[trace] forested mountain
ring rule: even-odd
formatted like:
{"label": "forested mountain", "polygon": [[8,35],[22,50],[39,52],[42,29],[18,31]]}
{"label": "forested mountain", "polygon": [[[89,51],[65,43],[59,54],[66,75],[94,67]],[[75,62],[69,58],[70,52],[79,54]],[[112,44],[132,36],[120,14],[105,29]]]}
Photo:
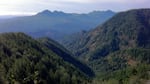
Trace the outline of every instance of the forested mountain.
{"label": "forested mountain", "polygon": [[52,12],[48,10],[45,10],[35,15],[31,16],[27,16],[15,18],[10,19],[1,21],[0,24],[0,32],[24,32],[31,35],[35,37],[40,37],[47,36],[52,38],[56,40],[62,39],[64,37],[69,34],[70,34],[81,31],[82,30],[88,30],[93,28],[99,24],[104,22],[113,16],[115,13],[109,10],[107,11],[96,11],[86,14],[67,13],[65,13],[60,11],[56,11]]}
{"label": "forested mountain", "polygon": [[[70,35],[61,42],[67,49],[62,46],[56,42],[48,38],[44,38],[34,39],[22,33],[10,33],[0,34],[0,84],[12,84],[16,83],[23,84],[50,84],[48,83],[57,84],[146,84],[149,79],[150,81],[150,18],[150,9],[137,9],[118,13],[110,19],[104,23],[89,31],[85,30],[81,31],[81,32]],[[34,16],[19,18],[15,21],[18,22],[17,28],[21,28],[22,29],[17,31],[32,31],[38,29],[37,34],[31,34],[36,35],[43,36],[45,35],[41,35],[42,30],[38,31],[43,27],[48,28],[46,27],[50,25],[49,22],[51,19],[51,23],[57,19],[55,18],[60,18],[58,23],[61,23],[61,21],[66,22],[65,20],[60,17],[70,18],[74,21],[78,21],[80,26],[84,26],[82,24],[78,19],[84,16],[89,16],[85,14],[68,14],[61,12],[56,11],[52,12],[46,10]],[[96,11],[88,14],[95,17],[97,21],[99,20],[95,16],[100,13]],[[94,76],[94,74],[90,68],[92,68],[95,73],[96,77],[92,81],[88,78]],[[25,30],[23,29],[27,27],[21,26],[26,24],[30,25],[29,29]],[[63,29],[63,33],[64,32],[71,32],[68,30]],[[80,61],[76,60],[72,55],[80,59]],[[64,28],[64,24],[62,25],[56,24]],[[76,20],[72,18],[72,15],[75,16]],[[65,35],[61,33],[61,29],[59,32],[59,34]],[[34,25],[30,24],[33,20]],[[92,24],[89,20],[93,20],[88,18],[88,21]],[[5,25],[9,26],[11,25],[6,23]],[[12,29],[8,29],[13,32],[13,27]],[[10,24],[13,21],[14,20],[10,20]],[[26,21],[22,24],[22,20]],[[90,26],[86,22],[86,26]],[[57,29],[57,25],[53,27]],[[85,62],[89,67],[84,64]],[[72,26],[71,22],[66,24],[71,24]],[[19,27],[18,25],[23,24]]]}
{"label": "forested mountain", "polygon": [[75,58],[73,56],[71,52],[70,52],[61,45],[55,41],[47,37],[43,37],[45,38],[39,38],[38,41],[50,49],[55,53],[63,58],[63,60],[64,60],[72,64],[76,67],[78,68],[88,76],[90,77],[94,77],[94,72],[88,67],[86,67],[88,66],[84,64],[79,61]]}
{"label": "forested mountain", "polygon": [[[80,61],[75,61],[76,60],[70,57],[72,56],[67,55],[65,55],[66,57],[64,59],[61,49],[58,49],[59,47],[55,47],[54,41],[48,41],[53,43],[54,44],[49,43],[47,44],[43,44],[43,40],[41,43],[41,40],[35,40],[28,36],[22,33],[3,33],[5,34],[0,34],[0,84],[88,84],[90,81],[86,75],[82,72],[81,72],[79,67],[74,65],[73,63],[69,62],[68,61],[70,58],[79,64],[82,64],[77,62],[79,62]],[[58,50],[58,52],[57,52],[54,50],[52,50],[57,48]],[[67,56],[68,56],[69,59],[67,61]],[[52,46],[50,48],[49,44],[50,45]],[[49,46],[45,46],[46,45],[47,45]],[[84,66],[86,65],[81,65]],[[64,53],[65,54],[65,50]]]}
{"label": "forested mountain", "polygon": [[[112,83],[117,84],[117,83],[122,84],[136,84],[141,83],[139,84],[144,84],[144,81],[149,79],[150,77],[149,70],[150,72],[150,36],[150,9],[139,9],[135,10],[130,10],[125,12],[121,12],[117,14],[109,20],[102,25],[99,26],[95,29],[88,32],[84,32],[76,35],[79,35],[74,37],[77,37],[73,40],[65,41],[64,45],[83,61],[89,64],[93,69],[96,73],[96,75],[100,78],[97,78],[101,81],[106,82],[106,84],[114,84]],[[74,38],[72,37],[71,37],[72,40]]]}

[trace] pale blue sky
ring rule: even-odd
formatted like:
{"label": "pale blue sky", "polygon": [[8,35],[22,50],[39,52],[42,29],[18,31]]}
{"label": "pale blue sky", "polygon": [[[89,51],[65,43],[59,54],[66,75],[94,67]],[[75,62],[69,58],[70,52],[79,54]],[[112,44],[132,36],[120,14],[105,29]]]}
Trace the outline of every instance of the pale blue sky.
{"label": "pale blue sky", "polygon": [[61,11],[72,13],[85,13],[90,12],[94,10],[109,10],[118,11],[122,11],[130,9],[145,8],[150,8],[150,0],[0,0],[0,15],[11,15],[30,14],[34,14],[43,10],[47,9],[52,11],[56,10]]}

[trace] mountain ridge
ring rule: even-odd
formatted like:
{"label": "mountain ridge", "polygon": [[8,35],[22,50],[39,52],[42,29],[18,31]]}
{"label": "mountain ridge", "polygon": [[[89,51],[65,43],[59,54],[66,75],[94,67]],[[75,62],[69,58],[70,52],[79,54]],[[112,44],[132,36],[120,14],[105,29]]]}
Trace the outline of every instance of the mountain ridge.
{"label": "mountain ridge", "polygon": [[[140,18],[142,17],[136,16],[136,14],[133,13],[137,12],[135,13],[139,14],[142,12],[139,10],[130,10],[132,11],[123,12],[119,13],[113,17],[108,21],[106,22],[102,25],[100,25],[96,28],[90,31],[85,33],[86,39],[88,39],[87,42],[83,41],[87,44],[86,45],[93,43],[95,40],[95,39],[99,40],[96,42],[101,42],[103,38],[104,39],[107,39],[105,40],[109,39],[112,36],[122,35],[122,33],[127,33],[124,35],[127,35],[128,31],[132,32],[133,33],[136,31],[140,31],[137,33],[135,33],[139,35],[139,37],[137,38],[135,36],[131,38],[133,38],[136,39],[136,40],[144,38],[143,33],[144,35],[146,34],[147,36],[149,35],[149,28],[146,28],[149,26],[147,22],[142,22],[141,23],[142,19],[147,19],[145,18],[149,19],[149,16],[148,15],[144,17]],[[119,31],[118,32],[117,27],[119,28],[121,27],[118,27],[118,24],[122,26],[124,26],[124,24],[128,26],[134,27],[134,29],[126,29],[126,31]],[[148,37],[147,37],[144,37],[146,38],[143,42],[146,42],[148,44],[149,42],[149,41]],[[125,24],[128,22],[127,21],[133,22],[130,24]],[[110,35],[104,35],[105,33],[106,32],[107,32],[106,34],[112,34]],[[127,22],[126,23],[125,23],[122,21],[119,20],[123,20]],[[117,37],[120,39],[126,40],[123,38]],[[83,36],[84,39],[84,35],[82,35],[80,40],[81,40]],[[109,25],[113,25],[113,27],[107,26]],[[145,24],[142,23],[146,23],[148,25],[144,26]],[[100,38],[98,36],[98,35],[101,36],[101,37],[101,41]],[[146,8],[145,10],[143,9],[140,10],[146,11]],[[102,37],[102,36],[108,37],[106,38]],[[95,49],[98,46],[94,46]],[[117,22],[117,20],[120,21],[121,22]],[[139,20],[135,19],[138,18],[139,18]],[[127,13],[131,13],[130,15]],[[145,15],[141,15],[139,16],[143,16]],[[130,32],[130,36],[132,35]],[[110,23],[115,22],[112,24]],[[135,22],[132,21],[135,20]],[[145,32],[145,34],[144,33],[142,32]],[[103,32],[103,35],[101,35],[102,34]],[[89,37],[92,36],[94,37]],[[141,41],[143,40],[138,40]],[[133,16],[134,14],[135,16]],[[109,37],[107,36],[111,36]],[[142,37],[140,37],[141,35]],[[138,43],[140,43],[139,41]],[[143,44],[145,43],[141,43]],[[90,44],[89,46],[91,46]],[[148,45],[146,46],[148,47]],[[132,47],[134,47],[133,45]],[[124,19],[125,18],[127,19]],[[88,41],[89,40],[91,41]]]}
{"label": "mountain ridge", "polygon": [[[88,30],[92,28],[96,25],[100,23],[102,23],[114,15],[115,13],[113,12],[109,14],[103,14],[99,13],[93,16],[89,14],[76,14],[60,12],[56,11],[52,12],[48,10],[45,10],[35,15],[22,17],[10,19],[8,20],[4,20],[0,22],[0,32],[23,32],[33,36],[34,37],[43,37],[45,36],[50,37],[55,40],[57,40],[61,39],[70,34],[83,30]],[[81,24],[83,25],[80,25]]]}
{"label": "mountain ridge", "polygon": [[77,60],[73,55],[73,54],[63,47],[63,46],[56,42],[47,37],[43,37],[45,38],[41,38],[37,39],[38,41],[47,47],[51,49],[52,49],[52,51],[56,53],[58,55],[63,58],[63,60],[67,61],[68,63],[72,64],[76,67],[81,71],[85,73],[88,77],[94,77],[95,75],[93,71],[85,64]]}
{"label": "mountain ridge", "polygon": [[79,68],[78,68],[69,62],[68,62],[65,60],[55,52],[52,51],[52,48],[48,48],[42,44],[38,41],[27,35],[19,32],[20,33],[6,33],[0,34],[0,79],[0,83],[3,84],[11,83],[32,84],[46,84],[50,83],[59,84],[71,84],[69,83],[78,84],[86,84],[90,81],[87,76],[80,71]]}
{"label": "mountain ridge", "polygon": [[[145,80],[149,79],[149,75],[148,73],[150,69],[149,65],[150,61],[150,37],[149,39],[150,31],[150,22],[149,24],[150,18],[150,9],[138,9],[134,10],[131,10],[123,12],[117,14],[107,21],[101,25],[90,31],[84,32],[80,34],[77,34],[76,38],[75,38],[71,43],[69,39],[68,43],[68,45],[66,40],[64,45],[68,48],[67,49],[72,51],[79,58],[90,66],[95,72],[100,82],[108,82],[111,84],[112,80],[116,82],[114,84],[127,84],[132,81],[132,82],[134,82],[130,84],[135,84],[137,83],[144,84],[144,81],[141,79]],[[132,80],[133,78],[131,77],[136,77],[138,78],[133,81]],[[137,80],[141,80],[142,81],[137,81]],[[134,71],[135,69],[135,73],[133,73]]]}

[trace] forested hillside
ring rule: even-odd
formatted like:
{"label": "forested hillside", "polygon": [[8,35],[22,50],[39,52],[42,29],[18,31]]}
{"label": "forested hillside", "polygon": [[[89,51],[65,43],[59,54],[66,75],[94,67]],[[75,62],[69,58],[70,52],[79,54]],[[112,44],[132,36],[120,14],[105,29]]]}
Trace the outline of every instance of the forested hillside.
{"label": "forested hillside", "polygon": [[114,84],[120,83],[121,84],[127,84],[131,83],[132,84],[136,84],[138,83],[143,84],[143,81],[148,80],[150,76],[149,75],[150,67],[149,63],[150,63],[150,15],[150,9],[139,9],[135,10],[131,10],[124,12],[119,13],[117,14],[109,20],[102,25],[99,26],[93,30],[79,34],[78,33],[76,37],[74,40],[70,40],[66,41],[64,45],[83,61],[91,66],[95,72],[99,80],[108,83],[113,84],[110,82],[115,82]]}
{"label": "forested hillside", "polygon": [[81,72],[79,68],[70,63],[63,59],[60,55],[53,51],[53,48],[49,48],[41,43],[22,33],[3,33],[5,34],[0,34],[0,84],[86,84],[90,81],[88,77],[82,72]]}
{"label": "forested hillside", "polygon": [[[0,34],[0,84],[32,84],[51,84],[49,83],[56,84],[147,84],[150,79],[150,19],[150,9],[137,9],[118,13],[106,22],[89,31],[83,31],[68,36],[66,39],[62,40],[62,44],[68,49],[66,49],[61,45],[49,38],[44,38],[34,39],[28,36],[23,33],[8,33]],[[38,16],[46,16],[52,14],[48,11],[44,11],[44,15],[43,12],[36,15]],[[59,16],[65,15],[62,12]],[[76,60],[79,59],[80,61]]]}
{"label": "forested hillside", "polygon": [[50,49],[55,53],[61,57],[64,58],[62,59],[72,64],[78,68],[88,76],[90,77],[94,77],[95,74],[94,73],[92,70],[93,69],[91,69],[85,64],[84,64],[76,59],[77,58],[73,57],[73,54],[66,49],[61,45],[55,41],[47,37],[43,37],[43,38],[36,39],[45,46]]}

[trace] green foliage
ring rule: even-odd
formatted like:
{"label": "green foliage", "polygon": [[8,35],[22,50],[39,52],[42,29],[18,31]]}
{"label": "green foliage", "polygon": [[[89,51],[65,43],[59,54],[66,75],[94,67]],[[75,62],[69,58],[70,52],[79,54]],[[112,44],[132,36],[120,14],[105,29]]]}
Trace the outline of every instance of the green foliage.
{"label": "green foliage", "polygon": [[94,76],[94,72],[85,64],[79,61],[75,58],[73,56],[69,51],[62,46],[56,42],[48,38],[41,38],[37,40],[39,40],[39,42],[40,42],[44,45],[48,47],[50,49],[55,53],[63,58],[63,60],[64,60],[72,64],[76,67],[78,68],[83,72],[90,77],[93,77]]}
{"label": "green foliage", "polygon": [[[87,32],[82,32],[80,35],[80,33],[75,36],[74,40],[71,40],[74,38],[71,38],[68,42],[66,41],[64,45],[82,60],[88,64],[95,72],[98,78],[102,82],[107,83],[105,84],[112,82],[116,83],[116,81],[121,84],[130,84],[129,82],[131,82],[131,84],[138,84],[138,83],[143,84],[143,81],[149,79],[149,75],[145,75],[150,71],[145,68],[142,67],[146,66],[144,65],[149,66],[150,60],[150,37],[149,39],[150,33],[150,9],[138,9],[136,10],[132,10],[124,12],[119,13],[117,14],[106,22],[104,24],[100,25],[96,28]],[[140,68],[143,71],[145,72],[140,72]],[[135,67],[138,69],[133,69]]]}
{"label": "green foliage", "polygon": [[[149,39],[150,33],[150,22],[149,24],[150,17],[149,12],[150,14],[150,9],[143,9],[139,10],[133,10],[119,13],[102,25],[99,26],[95,29],[87,32],[83,31],[75,36],[67,42],[65,40],[66,46],[75,56],[77,55],[80,59],[86,63],[92,68],[96,75],[96,77],[91,84],[100,84],[98,83],[107,84],[143,84],[150,79],[150,37]],[[87,73],[91,77],[91,70],[82,63],[78,61],[72,57],[69,51],[64,48],[60,45],[50,39],[40,39],[37,41],[26,35],[21,33],[12,33],[8,34],[4,34],[0,35],[0,83],[8,83],[12,84],[16,83],[29,84],[46,84],[50,83],[55,84],[86,84],[91,81],[81,72]]]}
{"label": "green foliage", "polygon": [[[57,84],[69,84],[72,82],[78,82],[78,84],[87,84],[89,81],[89,79],[81,72],[75,67],[62,59],[60,55],[59,57],[58,54],[51,49],[37,41],[26,35],[22,33],[8,33],[4,34],[1,34],[0,37],[0,83],[3,84],[9,83],[10,84],[18,84],[16,83],[23,84],[50,84],[48,83]],[[75,76],[76,80],[72,80],[71,78]]]}
{"label": "green foliage", "polygon": [[140,64],[134,67],[128,67],[115,71],[110,74],[107,74],[107,78],[103,79],[100,78],[102,77],[97,77],[97,78],[93,80],[93,84],[97,84],[101,82],[101,84],[144,84],[146,80],[149,80],[150,76],[149,72],[150,68],[150,66],[147,64]]}

